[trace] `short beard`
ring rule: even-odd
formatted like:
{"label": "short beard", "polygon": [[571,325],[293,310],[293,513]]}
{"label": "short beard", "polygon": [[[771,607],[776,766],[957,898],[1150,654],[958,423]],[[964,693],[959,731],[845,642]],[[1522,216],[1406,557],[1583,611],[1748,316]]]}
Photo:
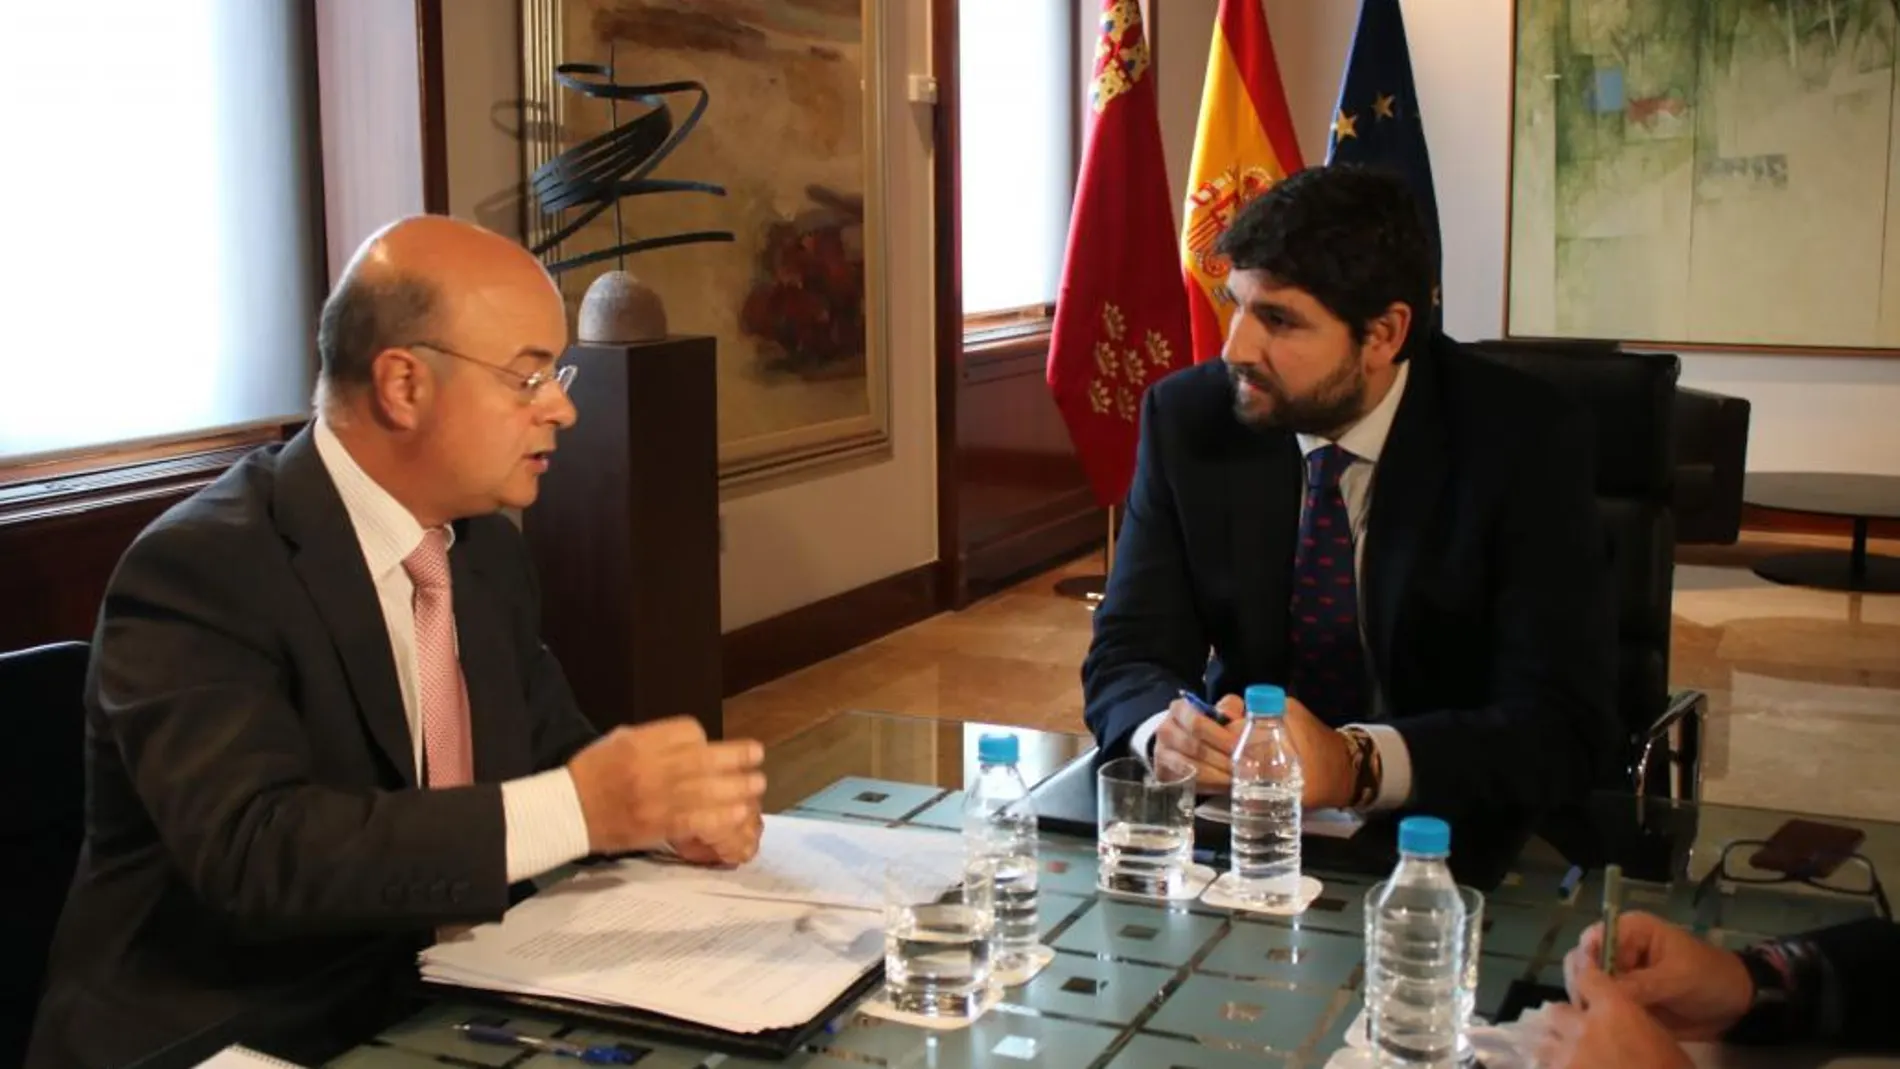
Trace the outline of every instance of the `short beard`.
{"label": "short beard", "polygon": [[[1359,347],[1355,346],[1352,356],[1304,396],[1294,397],[1284,393],[1279,385],[1252,371],[1228,364],[1228,375],[1236,390],[1234,410],[1237,418],[1248,426],[1264,429],[1282,429],[1298,434],[1330,436],[1358,420],[1364,414],[1368,380]],[[1238,389],[1242,380],[1270,399],[1270,406],[1263,412],[1250,411],[1241,401]]]}

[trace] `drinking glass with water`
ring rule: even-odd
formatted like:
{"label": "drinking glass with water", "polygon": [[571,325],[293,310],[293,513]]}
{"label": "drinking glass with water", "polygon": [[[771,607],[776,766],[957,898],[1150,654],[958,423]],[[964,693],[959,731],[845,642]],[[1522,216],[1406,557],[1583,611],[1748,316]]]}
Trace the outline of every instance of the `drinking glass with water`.
{"label": "drinking glass with water", "polygon": [[1159,754],[1154,771],[1139,758],[1121,758],[1105,763],[1098,771],[1098,883],[1102,890],[1158,898],[1178,897],[1185,889],[1192,860],[1195,777],[1192,765]]}
{"label": "drinking glass with water", "polygon": [[1367,941],[1365,994],[1370,1043],[1380,1066],[1451,1067],[1463,1065],[1470,1055],[1468,1025],[1475,1002],[1483,898],[1455,883],[1448,867],[1450,827],[1440,819],[1413,816],[1401,822],[1399,833],[1400,862],[1390,878],[1368,892],[1365,907]]}
{"label": "drinking glass with water", "polygon": [[995,933],[994,862],[972,858],[965,866],[961,885],[946,889],[941,878],[901,859],[885,866],[884,905],[886,993],[894,1007],[900,1011],[928,1016],[973,1017],[980,1013],[991,981],[993,944]]}

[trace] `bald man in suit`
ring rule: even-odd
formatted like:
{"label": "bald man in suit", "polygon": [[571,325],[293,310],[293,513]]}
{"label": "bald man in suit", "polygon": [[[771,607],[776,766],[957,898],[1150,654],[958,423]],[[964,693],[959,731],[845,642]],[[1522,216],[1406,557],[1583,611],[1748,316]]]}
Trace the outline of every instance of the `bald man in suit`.
{"label": "bald man in suit", "polygon": [[573,424],[563,299],[543,267],[519,245],[466,223],[428,216],[395,223],[361,248],[326,303],[319,323],[320,391],[316,420],[287,444],[259,450],[146,529],[121,560],[101,611],[88,683],[87,842],[54,944],[28,1064],[36,1069],[120,1066],[224,1022],[267,1009],[288,1033],[320,1032],[414,976],[414,955],[440,928],[496,920],[509,905],[511,886],[586,855],[668,846],[693,862],[741,862],[754,854],[760,834],[761,748],[752,741],[713,743],[687,718],[598,734],[577,707],[559,666],[538,637],[539,593],[522,538],[500,509],[531,506],[562,430]]}

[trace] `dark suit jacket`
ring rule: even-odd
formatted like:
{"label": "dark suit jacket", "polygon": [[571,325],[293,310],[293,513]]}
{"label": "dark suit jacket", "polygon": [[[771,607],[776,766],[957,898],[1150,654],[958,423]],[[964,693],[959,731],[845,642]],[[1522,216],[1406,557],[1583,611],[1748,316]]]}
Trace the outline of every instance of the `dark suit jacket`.
{"label": "dark suit jacket", "polygon": [[[1614,622],[1584,414],[1543,383],[1471,355],[1443,339],[1417,355],[1374,475],[1360,580],[1371,671],[1412,757],[1414,808],[1452,815],[1487,804],[1545,805],[1586,793],[1614,752]],[[1144,398],[1138,458],[1113,570],[1083,670],[1087,721],[1107,754],[1125,750],[1134,728],[1169,704],[1181,686],[1203,687],[1209,697],[1240,693],[1250,683],[1286,683],[1289,673],[1288,602],[1303,485],[1302,458],[1293,433],[1251,429],[1237,420],[1224,365],[1215,360],[1158,381]]]}
{"label": "dark suit jacket", "polygon": [[1900,1051],[1900,1016],[1895,1016],[1895,974],[1900,971],[1900,926],[1889,920],[1868,918],[1808,934],[1793,941],[1809,943],[1826,963],[1825,969],[1806,969],[1799,982],[1807,984],[1812,1013],[1806,1020],[1791,1022],[1797,1029],[1785,1039],[1853,1050]]}
{"label": "dark suit jacket", "polygon": [[112,578],[101,612],[88,682],[88,837],[50,956],[47,986],[28,1059],[32,1067],[113,1066],[248,1010],[318,1001],[332,993],[360,992],[414,970],[413,954],[436,926],[495,920],[509,905],[500,782],[559,765],[595,736],[539,635],[540,601],[523,539],[501,515],[460,522],[451,555],[456,624],[471,709],[476,786],[420,791],[390,643],[370,574],[347,514],[307,431],[287,444],[254,452],[206,489],[167,512],[133,543]]}

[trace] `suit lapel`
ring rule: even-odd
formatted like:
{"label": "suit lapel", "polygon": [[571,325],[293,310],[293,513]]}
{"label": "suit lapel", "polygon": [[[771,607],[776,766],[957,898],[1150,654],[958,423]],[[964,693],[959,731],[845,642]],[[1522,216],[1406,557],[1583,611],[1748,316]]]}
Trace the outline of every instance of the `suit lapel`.
{"label": "suit lapel", "polygon": [[[465,537],[459,537],[450,555],[459,656],[469,699],[475,776],[480,783],[504,780],[529,771],[520,762],[521,756],[531,752],[528,739],[513,737],[524,721],[510,711],[519,705],[519,698],[510,694],[506,678],[498,669],[513,659],[503,615],[477,562],[478,555]],[[463,523],[460,534],[466,535],[473,528]]]}
{"label": "suit lapel", "polygon": [[1413,356],[1409,380],[1375,471],[1367,526],[1362,596],[1376,677],[1389,684],[1392,642],[1403,595],[1414,575],[1422,535],[1439,500],[1446,471],[1447,446],[1439,393],[1436,353],[1428,350]]}
{"label": "suit lapel", "polygon": [[274,506],[279,531],[295,548],[292,565],[324,621],[335,644],[367,733],[405,786],[416,786],[414,750],[396,674],[391,644],[372,577],[343,504],[315,448],[311,430],[306,427],[280,453]]}
{"label": "suit lapel", "polygon": [[1261,668],[1284,677],[1287,601],[1298,526],[1302,476],[1298,447],[1291,434],[1279,431],[1257,432],[1235,425],[1239,443],[1233,452],[1234,462],[1225,491],[1231,510],[1237,589],[1237,612],[1242,623],[1241,634],[1256,637],[1246,644],[1261,657]]}

